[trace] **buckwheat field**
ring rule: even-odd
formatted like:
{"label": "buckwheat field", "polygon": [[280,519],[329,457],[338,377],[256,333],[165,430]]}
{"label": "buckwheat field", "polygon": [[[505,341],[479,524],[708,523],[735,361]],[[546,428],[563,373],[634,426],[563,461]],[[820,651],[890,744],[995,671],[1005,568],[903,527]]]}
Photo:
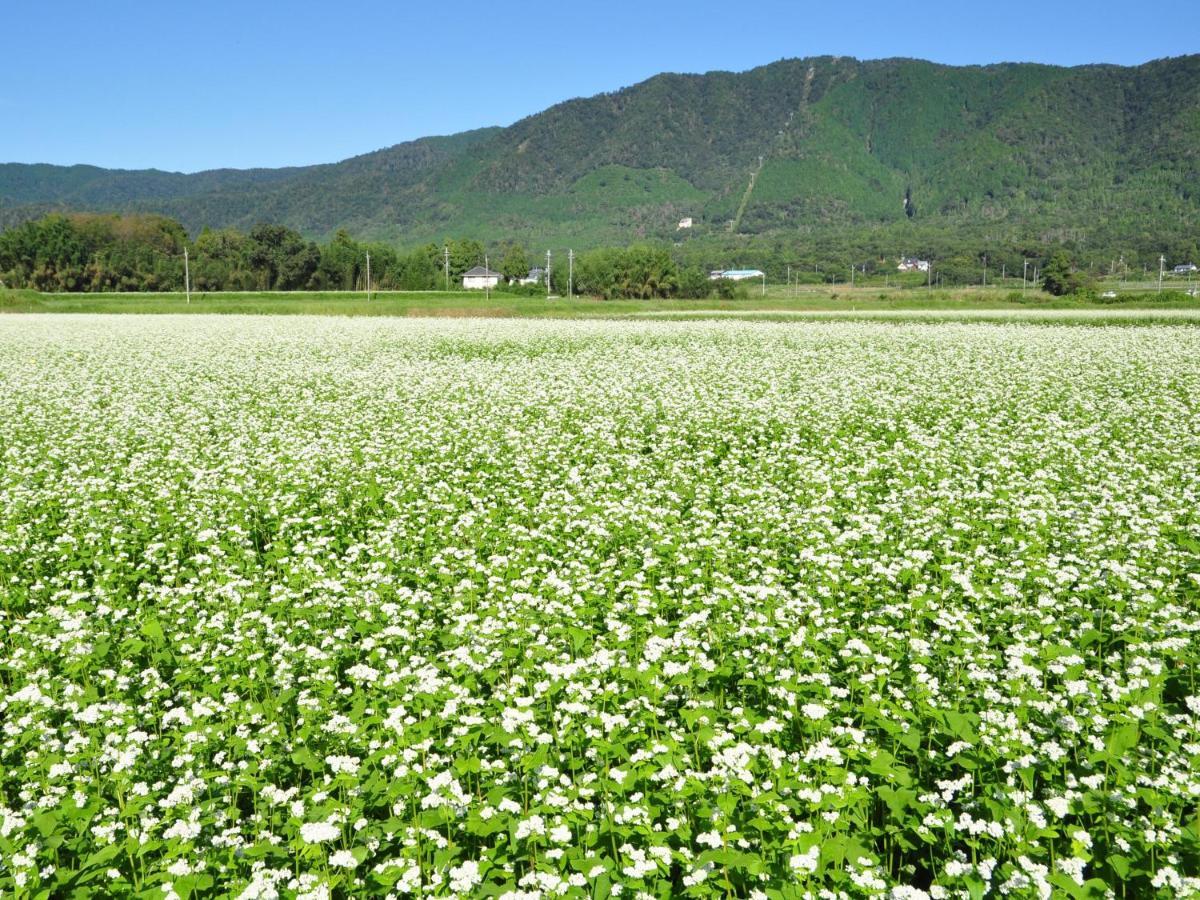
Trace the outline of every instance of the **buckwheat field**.
{"label": "buckwheat field", "polygon": [[0,317],[0,895],[7,897],[870,897],[1171,897],[1200,895],[1200,329],[1193,325],[1099,326],[940,322],[541,322],[332,319]]}

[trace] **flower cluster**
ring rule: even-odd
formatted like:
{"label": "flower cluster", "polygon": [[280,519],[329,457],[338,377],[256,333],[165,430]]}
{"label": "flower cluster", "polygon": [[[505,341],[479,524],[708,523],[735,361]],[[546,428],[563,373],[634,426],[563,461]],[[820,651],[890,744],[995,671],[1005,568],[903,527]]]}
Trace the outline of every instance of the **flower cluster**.
{"label": "flower cluster", "polygon": [[0,316],[0,896],[134,897],[597,896],[916,897],[1184,896],[1200,894],[1200,366],[1200,331],[1189,325],[1100,326],[982,322],[526,322]]}

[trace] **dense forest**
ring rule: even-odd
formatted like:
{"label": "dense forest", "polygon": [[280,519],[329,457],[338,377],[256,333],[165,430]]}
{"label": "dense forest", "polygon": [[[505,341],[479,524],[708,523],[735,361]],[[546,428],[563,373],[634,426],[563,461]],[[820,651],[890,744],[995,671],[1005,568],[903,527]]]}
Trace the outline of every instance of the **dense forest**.
{"label": "dense forest", "polygon": [[[179,222],[156,214],[51,214],[0,232],[0,286],[55,292],[183,291],[186,255],[190,289],[197,291],[365,290],[369,254],[372,290],[421,290],[458,289],[464,271],[485,262],[504,276],[503,290],[539,293],[547,291],[545,283],[523,286],[515,283],[545,261],[545,253],[512,241],[487,244],[472,238],[449,238],[403,251],[383,243],[360,242],[341,229],[327,242],[317,244],[285,225],[258,224],[245,233],[233,228],[205,229],[193,240]],[[1046,282],[1057,293],[1086,290],[1093,275],[1105,274],[1105,266],[1092,266],[1060,244],[996,244],[982,250],[963,236],[944,254],[926,254],[933,262],[929,274],[896,272],[897,257],[884,242],[856,244],[849,238],[808,242],[761,242],[739,247],[700,243],[638,242],[628,246],[595,248],[575,255],[572,286],[576,293],[607,297],[731,297],[746,293],[744,287],[709,278],[710,271],[735,265],[761,268],[771,282],[826,283],[885,276],[894,284],[972,285],[997,276],[1046,269],[1056,280]],[[551,268],[551,292],[566,293],[570,270],[559,252]]]}
{"label": "dense forest", "polygon": [[906,58],[864,62],[844,57],[785,60],[741,73],[665,74],[620,91],[565,102],[511,125],[404,143],[327,166],[191,173],[0,164],[0,228],[57,211],[153,212],[179,220],[194,238],[206,228],[250,231],[261,221],[287,226],[310,240],[333,242],[338,231],[412,252],[449,234],[490,243],[512,240],[530,247],[574,247],[577,251],[647,240],[680,244],[682,255],[724,266],[738,253],[754,264],[770,265],[782,246],[829,259],[835,246],[842,265],[909,253],[936,257],[1036,250],[1059,244],[1090,266],[1100,268],[1123,255],[1130,265],[1196,257],[1200,194],[1200,54],[1127,67],[1099,65],[1070,68],[1029,64],[951,67]]}

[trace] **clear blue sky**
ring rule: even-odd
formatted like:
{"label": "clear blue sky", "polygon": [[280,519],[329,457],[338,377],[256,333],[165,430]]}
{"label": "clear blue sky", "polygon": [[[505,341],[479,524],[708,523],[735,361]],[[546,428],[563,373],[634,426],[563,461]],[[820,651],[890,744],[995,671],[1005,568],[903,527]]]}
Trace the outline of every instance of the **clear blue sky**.
{"label": "clear blue sky", "polygon": [[1074,65],[1092,62],[1128,64],[1200,51],[1196,0],[1145,0],[1139,3],[1016,0],[999,5],[970,2],[890,3],[861,0],[798,2],[776,0],[571,3],[423,2],[189,2],[23,2],[6,0],[0,41],[0,162],[89,163],[111,167],[189,171],[217,167],[275,166],[330,162],[420,136],[512,122],[562,100],[627,86],[662,71],[742,70],[787,57],[833,54],[872,58],[907,55],[956,65],[1021,60]]}

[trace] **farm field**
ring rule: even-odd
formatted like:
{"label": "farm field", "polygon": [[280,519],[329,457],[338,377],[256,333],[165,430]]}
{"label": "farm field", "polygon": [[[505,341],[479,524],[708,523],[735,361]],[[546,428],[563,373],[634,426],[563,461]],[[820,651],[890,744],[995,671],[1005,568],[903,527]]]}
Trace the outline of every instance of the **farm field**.
{"label": "farm field", "polygon": [[0,897],[478,897],[1176,897],[1200,895],[1200,331],[1187,316],[1108,319],[1109,327],[1016,321],[647,319],[559,321],[340,317],[26,315],[0,315]]}
{"label": "farm field", "polygon": [[1057,298],[1031,290],[1022,303],[1011,299],[1020,293],[996,288],[968,288],[940,291],[835,285],[829,287],[768,285],[765,297],[751,284],[745,297],[737,299],[601,300],[589,297],[553,298],[494,293],[488,298],[481,291],[379,292],[368,302],[362,292],[248,292],[194,293],[189,304],[183,293],[44,294],[34,291],[0,291],[0,313],[65,313],[311,315],[481,318],[606,318],[665,314],[736,313],[740,314],[823,313],[858,316],[882,313],[917,311],[974,314],[981,312],[1028,314],[1031,319],[1043,314],[1151,312],[1186,313],[1200,318],[1200,301],[1177,294],[1126,295],[1139,298],[1115,304],[1088,303],[1074,298]]}

